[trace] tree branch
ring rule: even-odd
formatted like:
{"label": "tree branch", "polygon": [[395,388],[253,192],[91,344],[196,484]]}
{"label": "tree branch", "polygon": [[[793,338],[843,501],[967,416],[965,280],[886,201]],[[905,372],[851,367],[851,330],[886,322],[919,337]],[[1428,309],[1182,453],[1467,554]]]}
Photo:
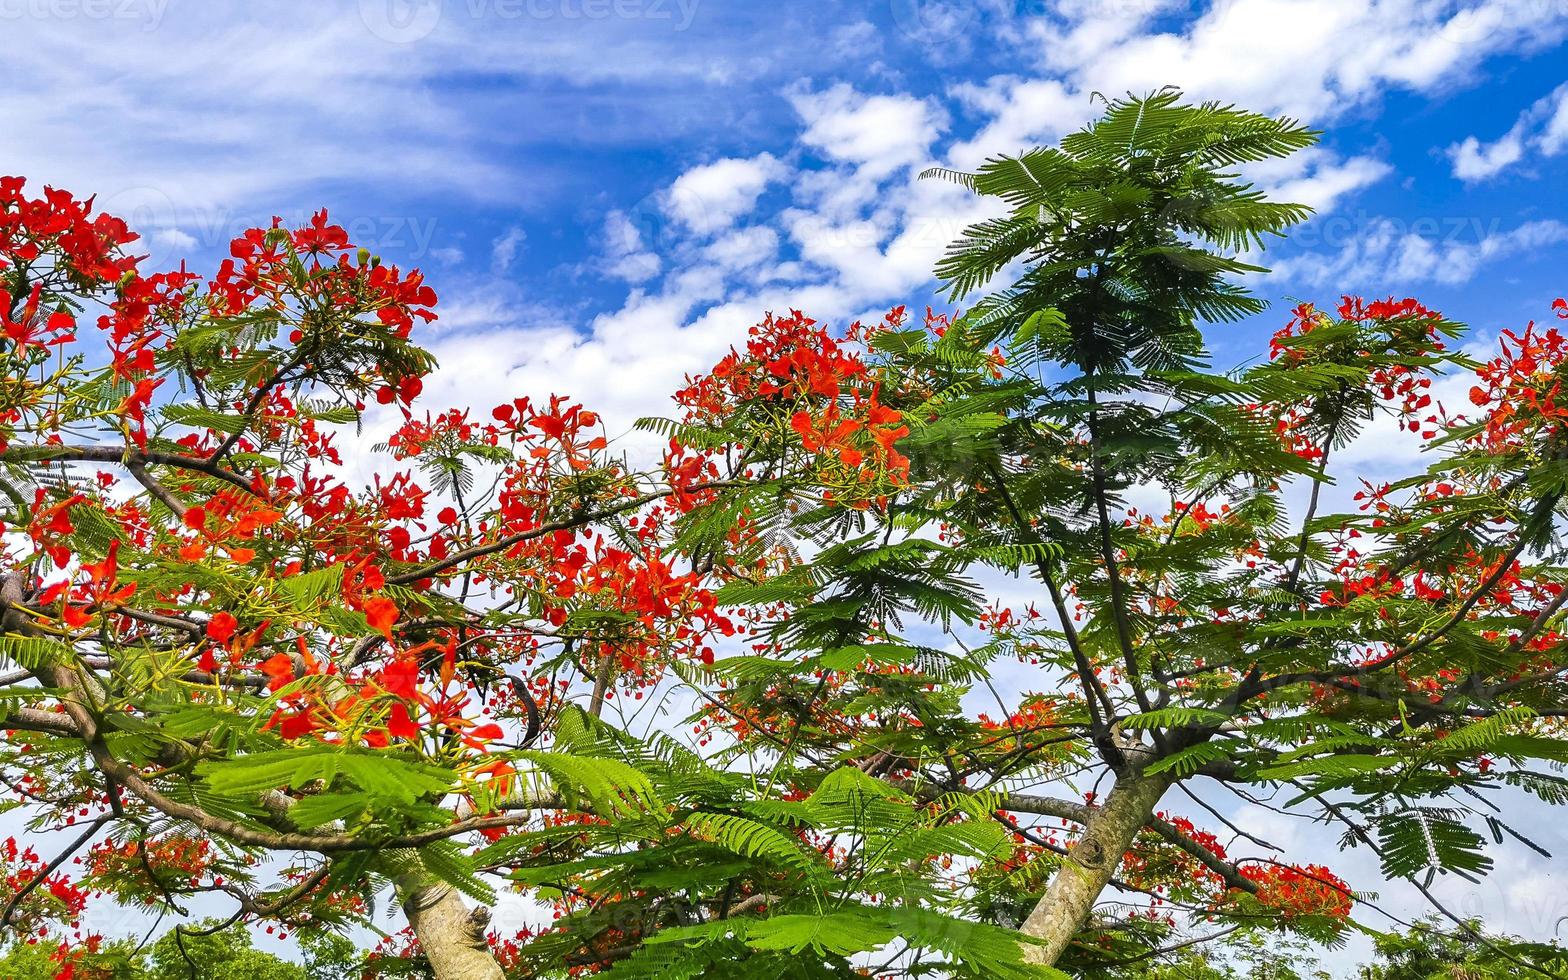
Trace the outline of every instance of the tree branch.
{"label": "tree branch", "polygon": [[0,453],[0,460],[11,462],[99,462],[129,466],[132,462],[142,465],[160,465],[203,474],[226,482],[254,496],[260,496],[250,481],[211,460],[167,452],[142,450],[131,447],[106,445],[100,446],[13,446]]}

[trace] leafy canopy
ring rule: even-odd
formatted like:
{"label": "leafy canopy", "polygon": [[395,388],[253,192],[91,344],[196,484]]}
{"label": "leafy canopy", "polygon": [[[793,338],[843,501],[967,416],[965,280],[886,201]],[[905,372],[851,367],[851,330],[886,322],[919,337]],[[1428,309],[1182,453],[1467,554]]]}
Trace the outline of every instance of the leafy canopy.
{"label": "leafy canopy", "polygon": [[[1371,906],[1319,857],[1284,854],[1225,814],[1253,799],[1335,826],[1391,880],[1487,874],[1496,842],[1527,839],[1498,790],[1562,804],[1564,447],[1563,335],[1530,325],[1481,365],[1453,352],[1461,327],[1412,299],[1298,305],[1257,364],[1212,368],[1203,337],[1264,308],[1239,282],[1259,248],[1308,216],[1305,207],[1269,201],[1237,173],[1313,141],[1301,125],[1164,93],[1112,102],[1101,119],[1052,147],[952,175],[1006,212],[965,232],[936,270],[966,311],[831,329],[794,310],[766,317],[675,394],[673,418],[643,420],[652,451],[612,448],[598,414],[567,397],[517,398],[486,413],[415,409],[432,360],[416,343],[437,302],[425,280],[356,249],[330,218],[245,232],[211,276],[140,269],[129,228],[66,192],[0,180],[1,464],[8,508],[0,596],[0,769],[41,842],[5,845],[3,922],[45,947],[60,972],[89,968],[104,944],[81,924],[94,896],[154,912],[222,902],[232,926],[265,924],[311,938],[381,925],[392,902],[407,921],[361,964],[371,976],[1055,976],[1171,966],[1207,942],[1340,941]],[[1429,463],[1345,499],[1344,446],[1397,429]],[[509,888],[550,907],[549,922],[503,937],[480,909]],[[1453,925],[1497,962],[1552,977],[1555,953]],[[360,424],[390,430],[368,482],[353,483],[339,453]],[[1468,405],[1437,406],[1431,385],[1442,372],[1474,372]]]}

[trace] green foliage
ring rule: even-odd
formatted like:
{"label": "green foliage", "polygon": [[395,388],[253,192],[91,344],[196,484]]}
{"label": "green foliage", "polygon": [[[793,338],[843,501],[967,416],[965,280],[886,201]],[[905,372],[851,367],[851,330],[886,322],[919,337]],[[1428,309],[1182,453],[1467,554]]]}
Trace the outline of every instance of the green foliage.
{"label": "green foliage", "polygon": [[[955,976],[1051,976],[1024,968],[1016,933],[962,919],[959,906],[930,880],[927,870],[935,853],[987,860],[1006,850],[1005,835],[984,806],[964,793],[926,805],[852,766],[816,776],[812,792],[796,800],[758,792],[743,774],[716,768],[668,740],[636,741],[583,714],[569,714],[561,726],[572,754],[530,753],[560,793],[582,792],[611,819],[599,824],[509,834],[479,853],[478,866],[511,865],[513,880],[545,889],[566,878],[623,896],[606,907],[574,913],[560,933],[546,933],[523,949],[524,961],[540,967],[579,956],[581,946],[624,932],[630,922],[649,934],[649,945],[614,963],[610,976],[724,976],[731,967],[786,976],[848,976],[855,957],[912,942]],[[806,837],[856,841],[849,854],[831,870]],[[868,892],[888,896],[890,905],[866,906],[855,898]],[[528,861],[524,856],[542,851],[550,859]]]}
{"label": "green foliage", "polygon": [[961,965],[952,976],[1050,980],[1066,976],[1058,971],[1023,964],[1016,934],[992,926],[967,922],[913,909],[883,909],[852,907],[825,914],[773,915],[765,919],[729,920],[665,930],[656,937],[656,944],[673,943],[699,947],[733,938],[760,953],[811,954],[812,958],[831,962],[862,953],[878,951],[896,941],[943,951]]}
{"label": "green foliage", "polygon": [[[148,980],[262,980],[316,980],[323,974],[309,974],[303,966],[285,961],[270,953],[253,948],[249,930],[244,928],[224,928],[207,935],[189,935],[171,930],[153,944],[150,950]],[[209,928],[220,925],[214,921],[204,924]]]}
{"label": "green foliage", "polygon": [[339,779],[363,790],[373,798],[410,803],[424,795],[443,793],[450,788],[449,776],[441,770],[409,761],[388,753],[344,753],[321,748],[279,750],[269,753],[252,753],[243,760],[204,764],[202,771],[212,792],[241,799],[252,799],[267,790],[283,787],[304,788],[318,782],[330,784]]}
{"label": "green foliage", "polygon": [[298,940],[303,964],[254,947],[250,929],[209,920],[180,930],[169,930],[144,949],[127,940],[104,943],[96,951],[61,943],[52,937],[11,946],[0,958],[0,975],[9,980],[58,980],[63,963],[73,964],[77,977],[131,980],[344,980],[355,975],[362,956],[348,939],[330,932],[316,932]]}
{"label": "green foliage", "polygon": [[[61,945],[50,936],[34,942],[18,942],[4,950],[4,955],[0,955],[0,975],[9,980],[58,980],[62,964],[56,958]],[[119,980],[154,980],[148,972],[144,956],[135,951],[133,944],[127,940],[110,944],[98,953],[88,953],[80,958],[83,974],[89,969],[99,970]]]}
{"label": "green foliage", "polygon": [[[496,902],[501,884],[554,907],[550,925],[506,949],[516,977],[1062,977],[1317,979],[1300,942],[1343,943],[1357,896],[1312,854],[1257,858],[1242,815],[1231,837],[1186,821],[1216,779],[1239,798],[1333,825],[1389,879],[1480,878],[1505,839],[1540,850],[1493,800],[1502,786],[1568,804],[1562,735],[1567,431],[1553,418],[1507,414],[1552,398],[1510,389],[1485,421],[1449,421],[1421,399],[1435,375],[1474,367],[1448,349],[1460,327],[1412,303],[1299,306],[1257,364],[1211,368],[1207,334],[1265,309],[1240,281],[1265,246],[1310,215],[1306,206],[1269,200],[1240,173],[1313,144],[1303,125],[1164,92],[1109,102],[1103,117],[1051,147],[992,159],[972,175],[941,171],[1004,212],[967,229],[936,270],[962,314],[837,334],[774,318],[681,395],[682,420],[641,424],[670,442],[663,467],[642,474],[607,456],[597,417],[563,401],[501,405],[488,420],[415,418],[382,448],[414,468],[357,494],[317,481],[320,424],[351,425],[366,394],[401,403],[430,358],[380,321],[386,297],[340,296],[386,274],[367,258],[316,268],[273,230],[280,302],[200,309],[157,357],[194,395],[153,413],[134,518],[115,517],[115,500],[66,509],[78,487],[60,460],[131,466],[119,449],[24,446],[0,452],[17,529],[33,524],[31,497],[70,511],[59,568],[119,566],[120,597],[39,594],[32,571],[14,580],[0,657],[28,675],[0,700],[22,736],[0,755],[53,817],[107,812],[113,847],[91,851],[96,887],[165,907],[207,892],[238,898],[249,916],[304,927],[317,944],[302,968],[254,951],[243,928],[161,938],[140,968],[150,977],[352,975],[353,951],[322,939],[343,925],[381,926],[381,903],[443,881],[474,902]],[[1553,950],[1463,934],[1387,938],[1369,980],[1557,962]],[[1432,462],[1334,512],[1341,450],[1389,422],[1425,441]],[[75,366],[67,423],[115,418],[131,394],[119,373]],[[235,540],[200,537],[276,472],[279,508]],[[1534,353],[1509,384],[1553,391],[1568,369]],[[1017,930],[1035,908],[1061,912],[1059,933],[1037,943]],[[432,972],[412,947],[383,974]],[[331,293],[304,310],[292,289],[314,283]],[[1029,964],[1044,945],[1065,949],[1052,968]],[[193,434],[220,449],[184,459]],[[17,950],[19,977],[39,954]]]}
{"label": "green foliage", "polygon": [[961,180],[980,194],[999,198],[1012,210],[1008,216],[970,226],[936,269],[955,301],[969,295],[1018,258],[1030,263],[1017,282],[979,301],[962,321],[983,344],[1006,335],[1021,356],[1075,364],[1085,371],[1114,374],[1131,362],[1148,371],[1195,367],[1202,344],[1196,321],[1225,322],[1262,311],[1263,305],[1230,283],[1228,277],[1254,269],[1231,254],[1255,247],[1311,213],[1305,206],[1275,203],[1226,171],[1237,164],[1284,156],[1314,143],[1316,134],[1290,120],[1277,120],[1215,104],[1183,105],[1179,92],[1168,90],[1152,96],[1113,101],[1100,121],[1063,139],[1059,148],[1036,149],[1017,157],[997,157]]}
{"label": "green foliage", "polygon": [[1528,943],[1510,937],[1489,935],[1480,921],[1470,920],[1458,927],[1433,918],[1419,920],[1409,931],[1379,935],[1375,941],[1376,962],[1359,969],[1356,980],[1499,980],[1527,975],[1537,969],[1548,971],[1546,975],[1559,975],[1568,965],[1568,952],[1552,944]]}

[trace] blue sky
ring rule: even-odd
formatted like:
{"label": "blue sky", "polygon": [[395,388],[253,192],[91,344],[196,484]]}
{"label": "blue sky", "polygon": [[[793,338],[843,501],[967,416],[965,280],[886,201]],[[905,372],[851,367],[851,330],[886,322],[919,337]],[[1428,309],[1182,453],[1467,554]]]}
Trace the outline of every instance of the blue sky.
{"label": "blue sky", "polygon": [[[446,315],[426,339],[447,364],[431,400],[479,401],[524,389],[563,388],[621,419],[654,410],[684,371],[701,369],[765,309],[796,305],[828,321],[931,299],[930,267],[948,238],[982,211],[957,188],[913,179],[927,164],[967,165],[1053,139],[1095,114],[1091,95],[1179,84],[1196,95],[1297,116],[1327,131],[1321,148],[1255,175],[1267,188],[1317,206],[1321,215],[1265,259],[1279,271],[1255,285],[1265,296],[1333,298],[1343,291],[1414,294],[1491,334],[1546,311],[1568,239],[1562,214],[1568,123],[1562,92],[1568,0],[1404,0],[1350,3],[1231,0],[1193,8],[1160,0],[892,0],[774,5],[723,0],[344,0],[334,3],[237,4],[188,0],[0,0],[9,53],[0,103],[0,169],[94,193],[145,229],[154,262],[212,263],[235,231],[277,213],[294,220],[323,205],[367,244],[396,261],[424,266],[442,295]],[[1253,356],[1268,325],[1256,323],[1212,336],[1221,364]]]}
{"label": "blue sky", "polygon": [[[1182,85],[1193,95],[1296,116],[1326,131],[1321,147],[1251,175],[1267,188],[1320,209],[1315,219],[1262,259],[1277,270],[1253,284],[1277,308],[1263,320],[1210,333],[1220,365],[1256,356],[1291,297],[1331,301],[1344,291],[1416,296],[1475,326],[1476,345],[1547,311],[1564,291],[1568,246],[1568,0],[1223,0],[1193,8],[1164,0],[884,0],[774,4],[736,0],[352,0],[242,4],[217,0],[0,0],[0,170],[91,194],[144,230],[153,264],[212,268],[235,233],[276,213],[297,221],[319,206],[389,260],[423,267],[442,297],[442,319],[424,337],[443,365],[426,389],[428,403],[489,406],[519,394],[570,393],[620,424],[661,411],[683,373],[704,370],[766,310],[797,307],[830,322],[935,301],[929,271],[947,241],[985,210],[956,186],[913,179],[926,165],[973,166],[985,157],[1052,141],[1096,114],[1091,96]],[[1547,870],[1510,851],[1499,874],[1482,887],[1448,893],[1463,912],[1487,913],[1498,927],[1542,935],[1568,910]],[[1366,473],[1409,464],[1409,453],[1375,432],[1348,455]],[[1254,828],[1287,841],[1300,833],[1284,825]],[[1568,838],[1543,828],[1560,853]]]}

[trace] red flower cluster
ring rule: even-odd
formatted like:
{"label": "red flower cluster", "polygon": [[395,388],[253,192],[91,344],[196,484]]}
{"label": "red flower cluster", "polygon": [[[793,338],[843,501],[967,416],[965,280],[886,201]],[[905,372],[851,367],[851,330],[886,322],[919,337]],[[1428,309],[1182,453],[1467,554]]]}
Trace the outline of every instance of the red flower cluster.
{"label": "red flower cluster", "polygon": [[[19,925],[24,933],[37,929],[45,919],[52,919],[74,927],[85,909],[90,892],[79,887],[63,874],[53,872],[33,888],[25,902],[12,911],[13,925]],[[0,845],[0,881],[4,886],[3,892],[8,898],[16,895],[43,875],[46,863],[32,848],[20,846],[14,838],[8,837]]]}
{"label": "red flower cluster", "polygon": [[1346,883],[1326,868],[1318,865],[1286,866],[1275,864],[1247,864],[1239,869],[1241,875],[1258,886],[1257,899],[1264,905],[1277,910],[1287,919],[1306,916],[1348,917],[1353,904],[1353,895]]}
{"label": "red flower cluster", "polygon": [[155,906],[161,899],[161,890],[179,880],[192,888],[199,887],[215,856],[214,848],[209,840],[178,834],[165,834],[148,840],[106,841],[95,844],[89,852],[85,863],[88,874],[109,884],[122,901]]}
{"label": "red flower cluster", "polygon": [[[1491,452],[1516,451],[1562,434],[1568,421],[1568,399],[1563,396],[1561,368],[1568,355],[1568,337],[1554,327],[1540,331],[1532,320],[1522,334],[1504,330],[1498,356],[1477,370],[1478,384],[1469,389],[1470,402],[1487,411],[1483,429],[1472,438],[1475,444]],[[1560,319],[1568,319],[1568,302],[1560,298],[1554,302],[1554,310]]]}
{"label": "red flower cluster", "polygon": [[[1442,316],[1412,298],[1369,302],[1359,297],[1343,296],[1335,318],[1306,302],[1295,307],[1288,323],[1270,338],[1270,360],[1288,368],[1317,363],[1367,364],[1369,390],[1394,411],[1402,427],[1431,439],[1444,423],[1437,411],[1421,415],[1433,406],[1430,371],[1410,361],[1439,354],[1446,349],[1439,332],[1444,323]],[[1274,418],[1279,439],[1293,454],[1311,460],[1323,458],[1324,448],[1306,431],[1315,405],[1310,401],[1301,404],[1249,406]],[[1356,328],[1323,344],[1302,343],[1300,339],[1334,326]]]}
{"label": "red flower cluster", "polygon": [[[813,464],[825,497],[863,508],[908,480],[909,461],[894,445],[910,433],[901,413],[883,403],[880,374],[852,344],[867,333],[858,323],[851,327],[848,339],[837,339],[797,310],[784,317],[769,316],[751,330],[744,352],[733,348],[708,375],[688,378],[688,385],[675,395],[688,423],[712,423],[751,410],[764,432],[758,438],[781,435],[776,424],[781,419]],[[670,466],[695,467],[691,458],[674,446]],[[889,328],[902,322],[899,310],[888,321]]]}
{"label": "red flower cluster", "polygon": [[[209,287],[215,297],[224,301],[218,309],[232,314],[259,302],[281,310],[300,283],[292,268],[294,256],[309,256],[314,269],[327,274],[309,277],[307,297],[344,309],[369,313],[400,338],[407,338],[415,318],[428,322],[435,320],[436,295],[416,269],[404,276],[396,266],[385,266],[377,262],[354,262],[349,255],[355,248],[342,227],[329,224],[326,210],[314,214],[308,227],[289,232],[276,217],[269,229],[250,229],[231,242],[230,255]],[[289,339],[296,344],[310,340],[307,324]]]}
{"label": "red flower cluster", "polygon": [[42,198],[26,195],[24,178],[0,176],[0,273],[14,279],[10,285],[0,285],[0,332],[11,347],[13,384],[0,408],[0,452],[9,444],[8,431],[31,414],[46,416],[55,408],[43,396],[48,385],[28,376],[28,368],[48,360],[50,348],[64,347],[75,340],[75,318],[65,304],[44,289],[45,276],[50,276],[57,287],[90,296],[104,292],[134,270],[137,259],[122,254],[121,248],[137,238],[120,219],[101,213],[93,216],[93,199],[79,200],[68,192],[45,186]]}
{"label": "red flower cluster", "polygon": [[[457,641],[450,637],[395,651],[390,659],[363,672],[341,671],[337,662],[318,658],[300,638],[293,656],[278,652],[258,666],[269,679],[269,688],[278,694],[279,706],[263,728],[276,731],[288,741],[310,736],[328,742],[358,741],[373,747],[386,747],[394,737],[424,748],[424,735],[455,736],[461,746],[481,751],[504,734],[498,724],[476,722],[469,714],[478,699],[468,682],[457,675]],[[397,611],[388,600],[378,597],[365,603],[372,627],[388,631]],[[311,678],[341,677],[342,684],[315,684]],[[435,677],[427,677],[430,659],[439,656]]]}
{"label": "red flower cluster", "polygon": [[107,214],[92,215],[93,199],[80,201],[68,192],[46,186],[42,198],[29,198],[24,194],[25,178],[0,176],[0,270],[17,263],[28,265],[48,262],[79,283],[91,285],[116,282],[136,265],[136,259],[118,254],[121,247],[137,239],[122,220]]}

